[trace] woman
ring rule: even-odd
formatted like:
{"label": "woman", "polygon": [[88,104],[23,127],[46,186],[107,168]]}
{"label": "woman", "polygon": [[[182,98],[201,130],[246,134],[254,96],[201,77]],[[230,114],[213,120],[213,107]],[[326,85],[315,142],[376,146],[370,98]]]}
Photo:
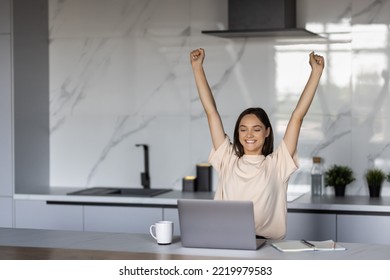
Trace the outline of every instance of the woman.
{"label": "woman", "polygon": [[289,176],[298,168],[298,160],[296,152],[300,129],[304,118],[311,104],[324,68],[324,60],[322,56],[316,55],[312,52],[309,56],[309,63],[312,69],[310,76],[295,109],[292,114],[288,124],[282,141],[274,152],[273,147],[273,133],[271,124],[265,111],[260,108],[248,108],[240,114],[235,127],[233,145],[226,134],[214,99],[206,78],[203,66],[205,55],[204,49],[200,48],[191,52],[190,59],[198,92],[208,120],[213,146],[209,160],[218,173],[218,185],[214,199],[233,200],[251,200],[254,204],[256,236],[273,239],[280,239],[284,238],[286,231],[287,203],[286,199]]}

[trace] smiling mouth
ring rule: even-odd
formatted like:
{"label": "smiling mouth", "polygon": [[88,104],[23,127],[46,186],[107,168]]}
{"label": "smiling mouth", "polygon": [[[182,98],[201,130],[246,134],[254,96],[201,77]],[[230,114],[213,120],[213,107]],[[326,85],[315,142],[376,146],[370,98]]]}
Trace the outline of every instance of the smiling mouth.
{"label": "smiling mouth", "polygon": [[253,144],[257,141],[253,140],[246,140],[244,141],[248,144]]}

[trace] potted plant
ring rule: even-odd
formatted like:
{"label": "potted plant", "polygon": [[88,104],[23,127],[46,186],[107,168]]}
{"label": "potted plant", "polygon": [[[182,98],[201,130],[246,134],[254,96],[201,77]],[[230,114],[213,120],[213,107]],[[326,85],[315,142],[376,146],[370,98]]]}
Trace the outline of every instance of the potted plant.
{"label": "potted plant", "polygon": [[351,168],[347,166],[333,164],[330,168],[326,170],[325,175],[325,185],[334,187],[336,196],[344,196],[345,194],[345,190],[347,185],[354,181],[355,179],[353,172]]}
{"label": "potted plant", "polygon": [[375,168],[371,168],[373,169],[368,169],[365,175],[366,180],[368,185],[370,198],[371,197],[378,197],[380,196],[381,188],[382,185],[387,176],[386,175],[381,169]]}

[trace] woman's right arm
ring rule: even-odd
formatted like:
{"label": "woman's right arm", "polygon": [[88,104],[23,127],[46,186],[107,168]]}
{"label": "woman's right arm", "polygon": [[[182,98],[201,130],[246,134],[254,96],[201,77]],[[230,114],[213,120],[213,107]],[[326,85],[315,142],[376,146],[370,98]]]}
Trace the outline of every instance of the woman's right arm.
{"label": "woman's right arm", "polygon": [[225,133],[221,119],[219,114],[217,108],[215,101],[208,83],[205,74],[203,67],[203,63],[205,56],[204,49],[200,48],[191,52],[190,57],[191,64],[195,79],[195,81],[200,99],[206,114],[208,121],[209,127],[214,149],[218,149],[218,148],[223,142],[225,138]]}

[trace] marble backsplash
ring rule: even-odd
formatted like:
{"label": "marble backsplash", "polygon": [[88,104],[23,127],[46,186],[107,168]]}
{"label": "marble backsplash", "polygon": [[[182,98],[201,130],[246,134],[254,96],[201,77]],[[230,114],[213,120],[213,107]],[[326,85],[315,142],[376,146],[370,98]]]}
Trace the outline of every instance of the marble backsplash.
{"label": "marble backsplash", "polygon": [[[335,164],[349,165],[355,172],[356,181],[347,187],[347,194],[368,195],[368,190],[363,176],[367,168],[378,167],[390,172],[390,110],[389,70],[390,56],[390,1],[338,0],[327,1],[313,0],[297,0],[299,25],[319,34],[325,38],[247,38],[225,39],[202,34],[201,30],[226,29],[227,17],[227,0],[49,0],[50,54],[50,158],[51,185],[80,187],[103,186],[140,187],[140,174],[143,170],[143,151],[134,145],[141,143],[149,144],[151,183],[152,187],[181,189],[182,177],[195,174],[195,164],[207,162],[211,146],[207,122],[197,94],[189,62],[189,51],[202,46],[206,51],[205,70],[216,99],[227,133],[232,137],[234,124],[239,113],[248,106],[259,106],[267,111],[273,124],[276,145],[280,143],[289,117],[296,104],[310,72],[307,56],[312,49],[326,58],[326,68],[315,98],[301,130],[299,145],[300,168],[291,178],[290,185],[306,185],[310,183],[311,157],[323,156],[325,168]],[[385,183],[383,194],[389,193],[390,183]]]}

